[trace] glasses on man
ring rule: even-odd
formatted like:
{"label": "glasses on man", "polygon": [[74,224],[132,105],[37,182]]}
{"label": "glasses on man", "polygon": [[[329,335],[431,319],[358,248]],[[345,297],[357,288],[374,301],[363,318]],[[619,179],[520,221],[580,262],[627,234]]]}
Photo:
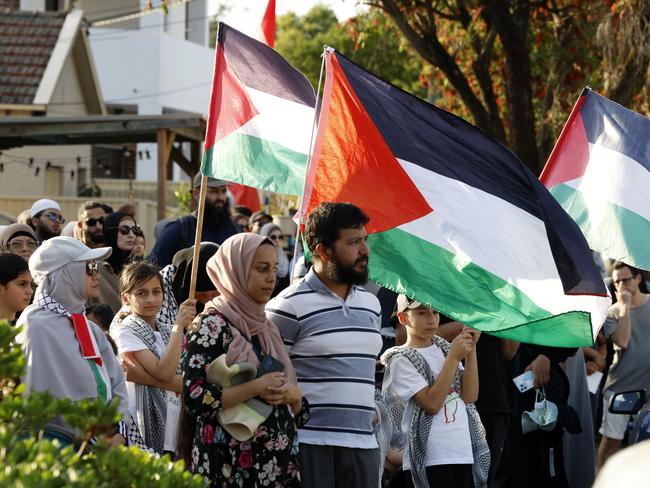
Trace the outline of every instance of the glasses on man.
{"label": "glasses on man", "polygon": [[87,227],[93,227],[99,224],[103,226],[104,222],[104,217],[101,217],[96,219],[94,218],[88,218],[88,219],[84,221]]}
{"label": "glasses on man", "polygon": [[633,280],[635,278],[633,277],[629,277],[625,278],[621,278],[616,280],[614,280],[615,285],[623,284],[627,284]]}
{"label": "glasses on man", "polygon": [[125,225],[121,225],[117,227],[117,229],[121,234],[127,236],[131,231],[135,236],[139,236],[143,235],[142,229],[138,226],[137,225],[131,226]]}
{"label": "glasses on man", "polygon": [[99,273],[99,262],[97,261],[89,261],[87,262],[86,263],[86,274],[91,277]]}
{"label": "glasses on man", "polygon": [[65,223],[65,219],[61,214],[57,214],[53,212],[49,212],[45,214],[40,215],[45,217],[52,222],[57,222],[57,221],[61,224]]}
{"label": "glasses on man", "polygon": [[8,246],[10,252],[14,253],[22,251],[24,248],[30,251],[34,251],[37,247],[37,243],[35,240],[27,238],[28,239],[20,239],[16,238],[9,241]]}

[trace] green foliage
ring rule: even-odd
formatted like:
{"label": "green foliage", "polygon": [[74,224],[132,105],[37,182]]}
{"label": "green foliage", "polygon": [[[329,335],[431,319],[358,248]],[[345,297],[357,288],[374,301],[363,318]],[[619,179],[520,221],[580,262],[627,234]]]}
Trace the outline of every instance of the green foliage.
{"label": "green foliage", "polygon": [[[0,472],[0,486],[25,487],[137,487],[141,486],[180,487],[204,487],[203,479],[186,471],[182,462],[173,463],[167,456],[159,458],[135,448],[113,447],[108,446],[107,436],[113,434],[115,422],[119,419],[117,398],[108,404],[98,401],[82,401],[74,403],[67,399],[55,399],[49,393],[41,392],[23,395],[24,385],[16,386],[15,378],[23,374],[24,360],[20,348],[13,342],[20,329],[12,328],[7,321],[0,321],[0,384],[3,388],[0,403],[0,465],[4,466]],[[78,447],[69,446],[62,448],[59,442],[43,439],[43,429],[48,420],[61,415],[67,423],[79,432]],[[98,438],[98,443],[90,447],[88,443],[93,436]]]}
{"label": "green foliage", "polygon": [[177,207],[179,215],[184,215],[191,212],[192,196],[191,185],[188,183],[180,183],[174,193],[177,200]]}
{"label": "green foliage", "polygon": [[316,88],[321,66],[321,55],[325,45],[332,47],[362,66],[394,84],[424,99],[428,96],[428,84],[421,74],[424,63],[404,40],[397,29],[388,18],[377,11],[365,12],[343,23],[339,23],[333,11],[328,6],[318,5],[311,9],[302,17],[290,12],[278,18],[275,48],[281,54],[293,65],[307,76]]}

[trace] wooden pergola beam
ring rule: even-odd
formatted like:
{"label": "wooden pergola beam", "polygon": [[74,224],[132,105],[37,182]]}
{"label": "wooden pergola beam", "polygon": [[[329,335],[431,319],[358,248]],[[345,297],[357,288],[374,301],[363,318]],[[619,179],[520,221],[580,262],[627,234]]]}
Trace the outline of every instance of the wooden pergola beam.
{"label": "wooden pergola beam", "polygon": [[[176,113],[157,115],[91,115],[64,117],[46,117],[10,116],[0,117],[0,150],[17,147],[37,145],[98,144],[158,143],[158,179],[157,186],[158,202],[157,214],[159,218],[165,218],[167,202],[167,170],[171,156],[192,178],[200,167],[200,144],[203,140],[206,128],[206,120],[199,115],[191,113]],[[189,160],[182,155],[181,151],[172,149],[174,142],[189,142],[191,146],[191,156]]]}
{"label": "wooden pergola beam", "polygon": [[157,134],[158,176],[157,185],[157,218],[160,220],[166,217],[167,197],[167,170],[175,137],[175,133],[166,129],[158,129]]}

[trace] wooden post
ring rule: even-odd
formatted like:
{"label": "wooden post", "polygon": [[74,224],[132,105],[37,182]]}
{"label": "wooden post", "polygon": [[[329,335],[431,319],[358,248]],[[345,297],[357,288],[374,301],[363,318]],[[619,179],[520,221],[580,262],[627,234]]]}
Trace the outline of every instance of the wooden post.
{"label": "wooden post", "polygon": [[167,172],[172,146],[176,134],[166,129],[158,129],[157,134],[158,177],[157,184],[157,219],[160,220],[166,218],[167,196]]}
{"label": "wooden post", "polygon": [[189,299],[195,298],[195,291],[197,278],[200,249],[200,245],[202,236],[202,228],[204,219],[205,205],[208,178],[206,175],[202,175],[198,205],[197,224],[194,245],[189,293]]}

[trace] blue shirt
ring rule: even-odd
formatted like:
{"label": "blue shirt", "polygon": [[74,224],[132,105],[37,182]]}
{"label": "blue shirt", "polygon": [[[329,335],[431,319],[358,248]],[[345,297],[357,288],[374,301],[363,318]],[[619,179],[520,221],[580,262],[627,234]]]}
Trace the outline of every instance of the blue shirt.
{"label": "blue shirt", "polygon": [[[148,258],[149,261],[161,267],[171,264],[174,256],[180,250],[193,246],[195,239],[197,220],[195,216],[191,215],[187,222],[188,240],[183,242],[181,219],[177,219],[171,222],[164,228],[151,253]],[[240,232],[240,228],[229,219],[219,227],[209,226],[204,221],[201,240],[203,242],[212,242],[220,245],[228,238]]]}

